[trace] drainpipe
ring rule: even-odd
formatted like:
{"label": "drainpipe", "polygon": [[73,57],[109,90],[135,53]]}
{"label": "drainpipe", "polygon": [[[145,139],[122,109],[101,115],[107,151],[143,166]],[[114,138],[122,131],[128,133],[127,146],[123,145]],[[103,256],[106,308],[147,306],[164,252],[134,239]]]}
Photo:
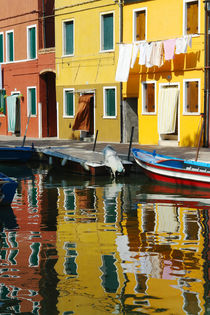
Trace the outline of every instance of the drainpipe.
{"label": "drainpipe", "polygon": [[43,10],[43,36],[44,48],[46,48],[46,33],[45,18],[45,2],[44,1],[46,0],[42,0]]}
{"label": "drainpipe", "polygon": [[208,25],[208,7],[210,10],[210,3],[209,1],[205,1],[205,70],[204,74],[205,78],[204,83],[204,127],[205,125],[204,132],[204,146],[207,147],[209,146],[209,44]]}
{"label": "drainpipe", "polygon": [[[120,44],[123,43],[123,6],[124,0],[119,0],[119,40]],[[123,110],[123,103],[122,90],[123,86],[121,81],[120,83],[120,142],[123,143]]]}

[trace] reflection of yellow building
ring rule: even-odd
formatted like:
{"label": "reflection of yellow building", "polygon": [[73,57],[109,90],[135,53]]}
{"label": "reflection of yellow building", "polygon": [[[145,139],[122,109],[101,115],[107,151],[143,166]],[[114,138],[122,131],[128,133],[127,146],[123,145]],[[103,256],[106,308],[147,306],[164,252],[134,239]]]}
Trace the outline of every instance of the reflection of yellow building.
{"label": "reflection of yellow building", "polygon": [[156,310],[164,310],[164,314],[204,314],[204,278],[203,269],[204,261],[202,257],[202,252],[204,244],[204,240],[200,223],[202,219],[200,210],[185,208],[181,208],[171,205],[145,204],[139,204],[137,212],[137,222],[136,239],[133,235],[133,231],[130,228],[131,224],[129,214],[122,223],[124,233],[127,237],[120,237],[117,241],[121,259],[125,260],[124,265],[131,270],[127,272],[128,281],[125,289],[125,293],[128,297],[125,301],[125,306],[127,309],[142,310],[146,313],[150,313]]}
{"label": "reflection of yellow building", "polygon": [[120,83],[115,81],[115,73],[118,56],[119,28],[119,6],[115,1],[111,0],[90,1],[60,0],[55,0],[55,25],[56,47],[56,92],[59,109],[59,138],[77,139],[81,136],[79,131],[73,129],[76,115],[79,105],[79,96],[88,94],[91,98],[85,104],[89,116],[87,123],[90,123],[88,136],[94,136],[98,129],[98,139],[105,141],[120,141]]}
{"label": "reflection of yellow building", "polygon": [[124,281],[121,267],[115,243],[117,228],[120,217],[121,202],[119,193],[121,186],[113,193],[113,189],[99,187],[97,188],[77,188],[59,189],[59,195],[58,206],[59,212],[58,219],[57,242],[58,260],[55,269],[57,271],[59,281],[57,289],[60,293],[58,300],[57,307],[60,313],[71,311],[77,314],[94,314],[102,314],[113,313],[121,302],[115,297],[121,293]]}

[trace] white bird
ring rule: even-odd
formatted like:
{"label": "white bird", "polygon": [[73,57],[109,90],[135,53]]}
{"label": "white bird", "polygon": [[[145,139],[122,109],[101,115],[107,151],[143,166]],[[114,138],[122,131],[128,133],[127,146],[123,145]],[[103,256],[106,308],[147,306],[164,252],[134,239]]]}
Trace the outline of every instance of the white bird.
{"label": "white bird", "polygon": [[124,173],[125,171],[121,160],[118,156],[115,150],[109,145],[108,145],[104,148],[103,152],[104,156],[104,162],[106,166],[110,168],[114,177],[116,177],[116,173]]}

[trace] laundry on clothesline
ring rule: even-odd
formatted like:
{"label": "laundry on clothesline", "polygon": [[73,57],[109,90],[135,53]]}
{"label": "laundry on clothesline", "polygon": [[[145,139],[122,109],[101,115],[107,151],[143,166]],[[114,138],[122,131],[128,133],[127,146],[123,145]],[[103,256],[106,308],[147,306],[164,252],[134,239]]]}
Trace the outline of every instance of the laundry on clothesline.
{"label": "laundry on clothesline", "polygon": [[130,68],[134,67],[137,58],[139,55],[139,65],[145,66],[148,68],[155,66],[161,67],[164,63],[164,61],[173,60],[175,54],[182,54],[187,53],[188,47],[192,47],[192,35],[187,35],[180,38],[172,39],[165,40],[161,41],[145,42],[129,44],[120,44],[119,49],[119,56],[115,81],[126,82],[128,79]]}

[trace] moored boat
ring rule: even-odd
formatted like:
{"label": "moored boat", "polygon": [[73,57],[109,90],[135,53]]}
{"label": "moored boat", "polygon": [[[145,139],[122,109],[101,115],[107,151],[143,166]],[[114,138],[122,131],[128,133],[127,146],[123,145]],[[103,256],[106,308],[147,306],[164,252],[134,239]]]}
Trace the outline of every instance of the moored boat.
{"label": "moored boat", "polygon": [[159,181],[180,185],[184,185],[196,187],[210,188],[210,163],[201,162],[199,161],[187,160],[179,158],[157,154],[156,151],[150,152],[142,150],[137,148],[133,148],[132,151],[133,156],[136,162],[145,174],[150,178]]}
{"label": "moored boat", "polygon": [[20,146],[14,147],[0,147],[0,162],[9,162],[13,161],[22,162],[26,162],[30,160],[35,150],[33,145],[29,147]]}

